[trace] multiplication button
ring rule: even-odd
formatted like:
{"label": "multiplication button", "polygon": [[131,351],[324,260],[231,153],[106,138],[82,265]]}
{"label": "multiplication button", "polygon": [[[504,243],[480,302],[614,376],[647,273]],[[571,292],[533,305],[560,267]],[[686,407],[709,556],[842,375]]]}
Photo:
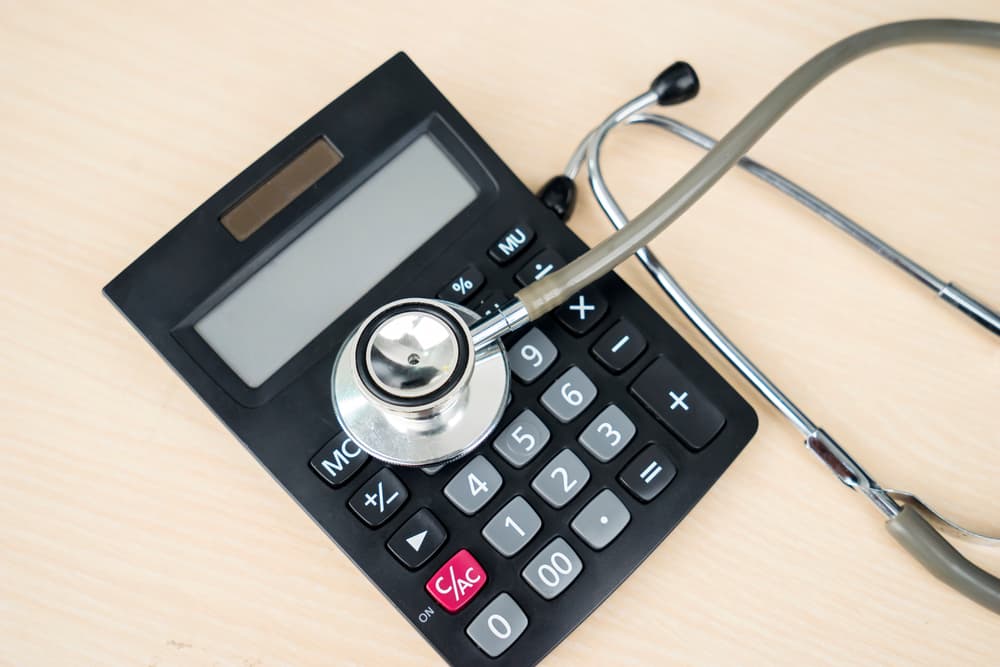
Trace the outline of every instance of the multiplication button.
{"label": "multiplication button", "polygon": [[528,618],[509,594],[501,593],[484,608],[466,628],[466,633],[479,648],[492,658],[498,657],[508,649],[521,636],[528,626]]}
{"label": "multiplication button", "polygon": [[571,523],[572,530],[594,550],[601,550],[613,541],[624,529],[628,524],[631,517],[629,511],[618,497],[612,491],[605,489],[592,499],[577,515]]}
{"label": "multiplication button", "polygon": [[591,330],[607,312],[608,306],[607,302],[596,289],[591,287],[583,290],[569,298],[556,312],[557,319],[573,334],[582,335]]}
{"label": "multiplication button", "polygon": [[361,520],[371,527],[376,527],[384,523],[399,510],[408,498],[408,490],[393,472],[387,468],[383,468],[366,482],[362,486],[351,498],[348,503],[350,507]]}

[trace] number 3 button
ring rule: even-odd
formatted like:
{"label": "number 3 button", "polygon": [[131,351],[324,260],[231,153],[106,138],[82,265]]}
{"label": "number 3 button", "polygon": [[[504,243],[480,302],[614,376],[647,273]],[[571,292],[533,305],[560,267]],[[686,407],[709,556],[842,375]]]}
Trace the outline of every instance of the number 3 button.
{"label": "number 3 button", "polygon": [[445,495],[457,508],[465,514],[471,516],[480,510],[501,488],[503,481],[501,475],[489,461],[480,455],[468,463],[444,488]]}
{"label": "number 3 button", "polygon": [[511,371],[522,383],[529,384],[542,375],[555,361],[558,355],[557,349],[548,337],[538,329],[533,328],[516,343],[510,350],[508,355]]}

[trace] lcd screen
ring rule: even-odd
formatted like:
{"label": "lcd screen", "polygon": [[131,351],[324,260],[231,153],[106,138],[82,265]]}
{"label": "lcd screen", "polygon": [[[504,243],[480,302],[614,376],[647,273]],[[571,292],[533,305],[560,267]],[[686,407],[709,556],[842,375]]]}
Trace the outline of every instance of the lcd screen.
{"label": "lcd screen", "polygon": [[253,388],[260,386],[341,314],[443,226],[477,198],[477,187],[429,135],[421,135],[261,268],[198,321],[193,328],[246,385]]}

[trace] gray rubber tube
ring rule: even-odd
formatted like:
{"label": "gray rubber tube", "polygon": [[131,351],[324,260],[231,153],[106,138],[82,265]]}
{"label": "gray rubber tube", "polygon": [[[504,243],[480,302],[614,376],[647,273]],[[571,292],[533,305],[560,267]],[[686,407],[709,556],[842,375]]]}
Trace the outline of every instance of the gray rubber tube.
{"label": "gray rubber tube", "polygon": [[983,570],[968,560],[948,542],[911,506],[904,506],[900,513],[887,521],[886,526],[889,533],[917,560],[936,577],[967,597],[995,613],[1000,615],[1000,579]]}
{"label": "gray rubber tube", "polygon": [[650,241],[689,208],[727,171],[803,96],[828,76],[845,65],[869,53],[892,47],[917,43],[935,42],[1000,47],[1000,23],[946,19],[927,19],[884,24],[855,34],[830,46],[799,67],[764,98],[689,171],[667,191],[626,226],[565,267],[517,292],[515,296],[525,307],[530,319],[534,320],[559,305],[571,295],[607,273]]}

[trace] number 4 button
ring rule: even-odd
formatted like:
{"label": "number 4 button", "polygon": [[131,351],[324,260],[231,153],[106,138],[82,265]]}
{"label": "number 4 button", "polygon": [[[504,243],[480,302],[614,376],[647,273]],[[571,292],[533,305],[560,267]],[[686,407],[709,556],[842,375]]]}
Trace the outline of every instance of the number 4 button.
{"label": "number 4 button", "polygon": [[457,508],[465,514],[471,516],[480,510],[499,490],[503,483],[501,475],[491,463],[481,455],[475,458],[460,470],[444,488],[445,495]]}

